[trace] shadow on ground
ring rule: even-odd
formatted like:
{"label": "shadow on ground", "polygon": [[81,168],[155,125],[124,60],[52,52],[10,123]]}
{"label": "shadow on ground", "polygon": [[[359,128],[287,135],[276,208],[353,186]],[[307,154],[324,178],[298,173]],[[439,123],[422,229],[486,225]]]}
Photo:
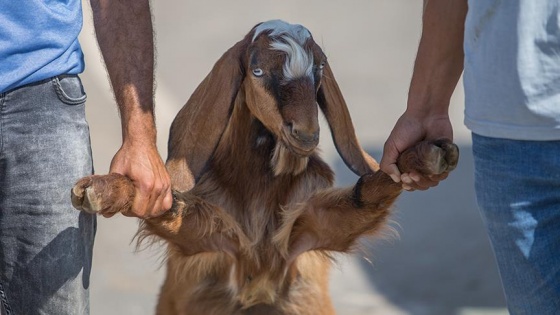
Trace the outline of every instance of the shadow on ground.
{"label": "shadow on ground", "polygon": [[[361,252],[356,255],[362,273],[367,276],[367,282],[391,304],[399,308],[403,313],[417,315],[454,315],[471,314],[470,310],[490,310],[486,312],[473,312],[472,314],[493,314],[491,310],[503,310],[505,304],[492,252],[476,205],[473,181],[473,160],[470,145],[461,148],[461,156],[458,168],[443,182],[437,187],[424,192],[405,192],[398,200],[392,218],[395,222],[391,225],[397,230],[399,237],[391,237],[387,240],[365,241]],[[341,162],[335,163],[338,185],[350,185],[355,183],[357,177]],[[381,152],[371,150],[370,154],[380,161]]]}

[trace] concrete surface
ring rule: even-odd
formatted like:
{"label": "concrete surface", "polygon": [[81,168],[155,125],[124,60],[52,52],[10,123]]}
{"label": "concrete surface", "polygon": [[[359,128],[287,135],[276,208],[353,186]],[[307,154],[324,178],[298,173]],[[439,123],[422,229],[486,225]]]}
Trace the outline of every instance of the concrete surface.
{"label": "concrete surface", "polygon": [[[174,116],[222,53],[240,39],[258,22],[278,18],[305,25],[325,50],[350,108],[360,142],[369,152],[378,157],[383,144],[396,120],[405,108],[408,86],[421,27],[421,1],[395,0],[371,0],[337,1],[328,0],[284,1],[254,0],[222,1],[165,0],[153,2],[158,52],[157,83],[157,121],[159,129],[158,144],[164,157],[169,126]],[[507,314],[493,259],[474,201],[472,168],[469,134],[462,124],[462,88],[454,94],[451,114],[455,129],[455,141],[461,145],[461,159],[459,167],[446,182],[427,192],[404,193],[396,206],[393,226],[399,236],[388,236],[385,240],[364,241],[361,252],[340,258],[332,276],[332,294],[339,314],[353,315],[372,314],[454,315]],[[132,218],[116,217],[109,219],[100,218],[94,254],[94,264],[91,283],[92,315],[133,314],[152,314],[164,271],[157,251],[134,252],[132,240],[138,222]],[[107,173],[110,161],[120,144],[120,122],[94,38],[88,2],[84,1],[86,20],[81,39],[86,55],[87,68],[83,78],[88,96],[88,118],[91,130],[96,173]],[[325,158],[336,171],[339,185],[351,185],[357,178],[346,169],[333,148],[327,126],[322,126],[321,147]]]}

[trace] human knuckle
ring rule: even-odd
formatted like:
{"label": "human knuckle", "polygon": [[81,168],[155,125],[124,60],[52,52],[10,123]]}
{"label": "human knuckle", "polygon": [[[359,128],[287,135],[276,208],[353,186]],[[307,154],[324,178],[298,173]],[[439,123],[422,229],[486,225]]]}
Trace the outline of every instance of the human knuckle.
{"label": "human knuckle", "polygon": [[140,189],[144,191],[145,192],[149,192],[153,190],[156,185],[155,181],[149,180],[147,181],[143,181],[140,185]]}

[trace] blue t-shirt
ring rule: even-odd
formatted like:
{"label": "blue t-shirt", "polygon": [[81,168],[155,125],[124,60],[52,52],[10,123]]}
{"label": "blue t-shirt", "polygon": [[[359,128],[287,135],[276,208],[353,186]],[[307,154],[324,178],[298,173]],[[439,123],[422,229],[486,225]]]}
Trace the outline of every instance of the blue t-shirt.
{"label": "blue t-shirt", "polygon": [[470,130],[483,136],[521,140],[560,140],[560,0],[468,0],[469,9],[466,20],[464,45],[465,53],[464,83],[465,91],[465,123]]}
{"label": "blue t-shirt", "polygon": [[62,74],[77,74],[84,71],[84,61],[78,38],[83,22],[81,0],[0,0],[0,93],[5,92],[14,88]]}

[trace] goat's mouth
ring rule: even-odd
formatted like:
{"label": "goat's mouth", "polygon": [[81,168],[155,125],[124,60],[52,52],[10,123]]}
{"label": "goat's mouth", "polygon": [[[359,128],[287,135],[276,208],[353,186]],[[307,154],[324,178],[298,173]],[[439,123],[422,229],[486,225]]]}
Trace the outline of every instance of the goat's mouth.
{"label": "goat's mouth", "polygon": [[303,146],[299,144],[294,144],[294,143],[290,141],[286,141],[285,146],[290,152],[297,156],[302,158],[309,157],[315,150],[317,146],[315,143],[315,145]]}
{"label": "goat's mouth", "polygon": [[286,174],[298,175],[306,169],[310,157],[316,149],[318,142],[318,136],[310,141],[302,141],[297,139],[291,135],[289,128],[283,127],[281,133],[278,137],[276,145],[274,149],[271,161],[271,165],[276,176]]}
{"label": "goat's mouth", "polygon": [[303,158],[308,157],[314,152],[317,147],[319,140],[318,138],[308,141],[304,141],[297,139],[291,135],[287,128],[283,128],[283,133],[281,139],[283,144],[290,152],[299,157]]}

